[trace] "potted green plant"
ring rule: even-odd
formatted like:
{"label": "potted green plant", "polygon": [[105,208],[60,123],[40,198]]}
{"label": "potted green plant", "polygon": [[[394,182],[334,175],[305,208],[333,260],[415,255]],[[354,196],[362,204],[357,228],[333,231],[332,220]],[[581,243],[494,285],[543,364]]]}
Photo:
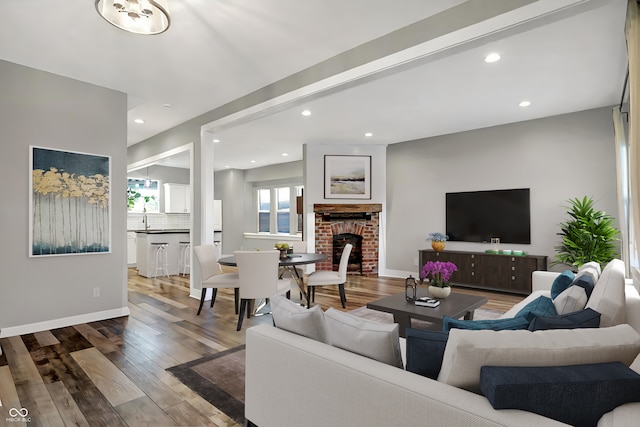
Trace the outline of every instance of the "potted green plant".
{"label": "potted green plant", "polygon": [[128,209],[132,209],[134,206],[136,201],[141,195],[140,193],[131,188],[127,188],[127,205]]}
{"label": "potted green plant", "polygon": [[561,232],[557,233],[561,238],[561,244],[555,247],[556,251],[556,257],[552,265],[565,264],[578,268],[585,263],[595,261],[603,265],[615,258],[618,254],[619,231],[614,226],[614,218],[602,211],[596,210],[593,205],[594,201],[591,197],[586,196],[581,199],[577,198],[568,200],[567,212],[569,219],[565,222],[559,224]]}

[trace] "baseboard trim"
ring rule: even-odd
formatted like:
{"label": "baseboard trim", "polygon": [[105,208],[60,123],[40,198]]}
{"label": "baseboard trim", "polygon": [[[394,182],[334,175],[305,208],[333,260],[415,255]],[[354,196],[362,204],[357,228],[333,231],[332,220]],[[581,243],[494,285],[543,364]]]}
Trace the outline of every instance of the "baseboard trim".
{"label": "baseboard trim", "polygon": [[128,307],[121,307],[123,308],[114,309],[68,317],[18,326],[5,327],[0,330],[0,338],[3,338],[22,335],[42,331],[54,329],[86,323],[119,317],[128,316],[130,312]]}
{"label": "baseboard trim", "polygon": [[415,271],[412,272],[408,271],[399,270],[385,269],[384,272],[379,272],[379,276],[391,277],[396,278],[406,278],[410,276],[410,275],[417,279],[418,279],[418,273]]}

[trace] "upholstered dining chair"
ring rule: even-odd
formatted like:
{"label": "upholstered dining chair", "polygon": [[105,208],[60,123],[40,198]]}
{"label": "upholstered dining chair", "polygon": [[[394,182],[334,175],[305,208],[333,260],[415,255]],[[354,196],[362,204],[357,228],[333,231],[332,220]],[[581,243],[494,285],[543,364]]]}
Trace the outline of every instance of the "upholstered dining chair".
{"label": "upholstered dining chair", "polygon": [[329,271],[321,270],[310,273],[307,278],[307,291],[312,302],[315,301],[315,286],[334,285],[338,285],[341,303],[343,308],[346,308],[346,298],[344,286],[347,276],[347,270],[349,261],[349,257],[353,246],[352,244],[346,244],[344,247],[342,252],[338,271]]}
{"label": "upholstered dining chair", "polygon": [[235,251],[234,254],[238,269],[240,293],[240,309],[238,318],[237,331],[241,331],[245,310],[249,319],[251,315],[251,308],[253,300],[260,299],[268,300],[268,298],[276,294],[281,295],[287,294],[291,288],[291,283],[289,279],[279,279],[279,251],[275,250],[269,250],[267,251]]}
{"label": "upholstered dining chair", "polygon": [[[294,241],[289,243],[293,253],[307,253],[307,245],[306,241]],[[297,284],[296,279],[294,275],[290,269],[286,269],[283,267],[280,272],[280,278],[285,277],[290,277],[294,280],[294,284],[298,285]],[[299,277],[303,278],[306,273],[306,266],[302,265],[300,266],[296,266],[294,267]]]}
{"label": "upholstered dining chair", "polygon": [[211,307],[213,307],[217,293],[217,288],[234,288],[235,312],[238,315],[239,307],[239,277],[238,273],[222,273],[218,262],[219,250],[213,245],[201,245],[193,248],[201,275],[201,293],[200,304],[197,313],[199,315],[202,309],[206,295],[207,289],[212,288]]}

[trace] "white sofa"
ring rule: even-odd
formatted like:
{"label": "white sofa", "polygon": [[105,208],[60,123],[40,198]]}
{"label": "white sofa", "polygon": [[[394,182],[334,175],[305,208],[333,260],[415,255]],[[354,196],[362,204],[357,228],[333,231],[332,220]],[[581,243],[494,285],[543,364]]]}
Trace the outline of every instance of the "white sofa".
{"label": "white sofa", "polygon": [[[501,316],[505,318],[513,317],[521,308],[531,301],[541,296],[545,296],[549,297],[552,284],[555,279],[560,273],[547,271],[534,271],[532,275],[532,293],[527,298],[510,309],[510,310]],[[630,281],[626,281],[623,275],[618,275],[617,280],[625,281],[625,294],[626,305],[625,309],[626,323],[630,324],[636,331],[640,332],[640,296],[638,291]]]}
{"label": "white sofa", "polygon": [[[260,427],[315,426],[542,426],[566,425],[537,414],[519,410],[495,410],[484,396],[412,373],[269,325],[260,325],[247,330],[246,343],[246,369],[245,414],[249,425],[255,424]],[[600,420],[597,426],[636,426],[640,415],[640,403],[628,403],[606,414]],[[634,286],[626,285],[627,321],[640,332],[640,297]],[[535,292],[505,316],[511,315],[527,302],[547,292],[557,273],[535,272],[533,278]],[[636,356],[631,368],[639,370],[640,357]],[[527,331],[501,331],[503,332],[531,333]],[[491,333],[495,331],[472,331]],[[551,331],[538,331],[544,334]]]}

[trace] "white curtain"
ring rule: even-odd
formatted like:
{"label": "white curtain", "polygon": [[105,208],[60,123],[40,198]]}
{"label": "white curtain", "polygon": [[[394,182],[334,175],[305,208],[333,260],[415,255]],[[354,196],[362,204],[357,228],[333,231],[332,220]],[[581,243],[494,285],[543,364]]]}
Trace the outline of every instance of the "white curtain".
{"label": "white curtain", "polygon": [[[633,251],[637,246],[636,242],[640,242],[640,136],[639,132],[640,120],[640,15],[639,11],[640,7],[637,0],[628,0],[626,23],[625,27],[629,66],[629,103],[628,124],[629,166],[630,176],[631,224],[630,228],[633,232],[632,241],[629,246]],[[636,287],[640,287],[636,277],[640,277],[637,264],[631,268],[631,274],[634,279]],[[637,255],[631,254],[631,258],[637,259]]]}
{"label": "white curtain", "polygon": [[613,109],[613,116],[615,140],[617,184],[618,215],[617,215],[621,241],[620,247],[621,251],[621,258],[625,263],[627,277],[630,277],[630,268],[631,264],[630,251],[630,247],[633,243],[635,239],[630,239],[630,219],[629,176],[629,167],[628,142],[625,129],[624,118],[619,105]]}

